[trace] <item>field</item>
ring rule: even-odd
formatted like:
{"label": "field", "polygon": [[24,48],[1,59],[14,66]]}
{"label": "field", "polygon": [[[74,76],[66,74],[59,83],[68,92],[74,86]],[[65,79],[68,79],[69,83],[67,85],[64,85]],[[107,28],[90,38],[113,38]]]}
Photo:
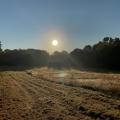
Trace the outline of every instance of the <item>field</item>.
{"label": "field", "polygon": [[34,69],[21,71],[6,71],[0,72],[0,120],[120,120],[120,74],[106,73],[87,72],[83,71],[79,71],[71,69],[72,70],[57,70],[45,68],[37,69],[38,68]]}

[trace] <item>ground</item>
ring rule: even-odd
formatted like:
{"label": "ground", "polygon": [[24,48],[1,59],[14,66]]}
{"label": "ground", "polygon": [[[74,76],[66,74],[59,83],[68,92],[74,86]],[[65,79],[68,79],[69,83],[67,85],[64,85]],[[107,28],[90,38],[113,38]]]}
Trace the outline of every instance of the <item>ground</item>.
{"label": "ground", "polygon": [[20,71],[6,71],[0,72],[0,120],[120,120],[120,93],[119,95],[120,87],[120,74],[106,73],[85,72],[76,70],[57,70],[45,68],[35,69]]}

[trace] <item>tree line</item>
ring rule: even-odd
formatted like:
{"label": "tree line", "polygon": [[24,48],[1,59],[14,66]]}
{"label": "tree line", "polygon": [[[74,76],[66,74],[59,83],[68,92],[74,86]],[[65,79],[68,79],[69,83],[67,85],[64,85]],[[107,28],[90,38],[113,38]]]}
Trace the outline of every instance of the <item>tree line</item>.
{"label": "tree line", "polygon": [[79,66],[80,68],[80,66],[92,68],[101,69],[106,69],[110,70],[108,69],[115,70],[120,70],[120,38],[114,38],[114,39],[110,37],[105,37],[102,41],[98,42],[98,43],[91,46],[90,45],[86,45],[83,49],[76,49],[74,50],[70,53],[74,59],[78,62]]}
{"label": "tree line", "polygon": [[[69,53],[65,51],[60,52],[56,51],[51,55],[46,51],[42,50],[30,49],[22,49],[8,50],[10,49],[2,50],[0,46],[0,66],[6,66],[31,67],[41,67],[45,66],[57,68],[74,68],[81,69],[85,68],[98,69],[118,70],[120,70],[120,38],[114,38],[114,39],[110,37],[105,37],[103,40],[93,45],[87,45],[82,49],[77,48],[73,50],[73,51]],[[1,42],[0,45],[1,47]]]}

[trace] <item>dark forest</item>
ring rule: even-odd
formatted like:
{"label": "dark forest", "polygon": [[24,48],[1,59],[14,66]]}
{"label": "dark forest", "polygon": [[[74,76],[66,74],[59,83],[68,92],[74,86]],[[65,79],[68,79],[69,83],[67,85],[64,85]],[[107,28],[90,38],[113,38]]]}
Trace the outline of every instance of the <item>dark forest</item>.
{"label": "dark forest", "polygon": [[120,38],[114,38],[114,39],[110,37],[105,37],[103,40],[91,46],[92,45],[87,45],[82,49],[77,48],[73,50],[73,51],[69,53],[65,51],[60,52],[56,51],[51,55],[46,51],[34,49],[18,49],[10,50],[8,49],[4,50],[0,49],[0,66],[9,67],[7,66],[18,67],[41,67],[46,66],[56,68],[73,68],[82,69],[86,68],[93,69],[97,69],[116,70],[120,70]]}

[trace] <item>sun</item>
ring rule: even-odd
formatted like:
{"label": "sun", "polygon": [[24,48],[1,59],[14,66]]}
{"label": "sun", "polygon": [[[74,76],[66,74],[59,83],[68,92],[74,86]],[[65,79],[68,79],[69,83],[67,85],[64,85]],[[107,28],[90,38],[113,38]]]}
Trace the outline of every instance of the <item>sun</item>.
{"label": "sun", "polygon": [[54,46],[58,46],[58,40],[52,40],[52,45]]}

